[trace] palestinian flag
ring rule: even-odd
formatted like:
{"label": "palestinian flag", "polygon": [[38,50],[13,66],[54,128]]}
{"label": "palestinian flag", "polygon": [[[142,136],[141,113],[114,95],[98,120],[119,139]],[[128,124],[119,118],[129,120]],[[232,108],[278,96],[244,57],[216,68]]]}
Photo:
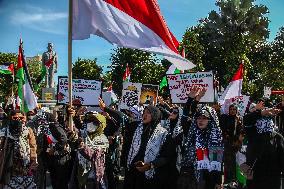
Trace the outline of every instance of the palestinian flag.
{"label": "palestinian flag", "polygon": [[33,92],[31,81],[28,71],[27,65],[26,65],[23,53],[22,44],[22,42],[20,42],[18,58],[18,62],[17,69],[16,78],[18,81],[18,95],[21,100],[21,105],[20,109],[25,112],[31,111],[37,107],[37,101],[34,93]]}
{"label": "palestinian flag", "polygon": [[13,75],[14,73],[14,64],[12,63],[5,63],[1,65],[0,66],[0,74],[6,74]]}
{"label": "palestinian flag", "polygon": [[123,77],[123,82],[130,82],[130,69],[127,63],[126,67]]}
{"label": "palestinian flag", "polygon": [[43,80],[47,73],[47,71],[52,64],[54,60],[54,57],[57,55],[52,56],[48,61],[46,61],[44,66],[42,66],[41,74],[40,75],[36,80],[36,84],[35,89],[37,91],[39,87],[39,85]]}
{"label": "palestinian flag", "polygon": [[[172,64],[169,68],[167,72],[165,73],[168,74],[178,74],[182,72],[178,69]],[[162,89],[163,88],[165,87],[168,86],[167,80],[166,76],[164,76],[161,82],[159,87],[161,91]]]}

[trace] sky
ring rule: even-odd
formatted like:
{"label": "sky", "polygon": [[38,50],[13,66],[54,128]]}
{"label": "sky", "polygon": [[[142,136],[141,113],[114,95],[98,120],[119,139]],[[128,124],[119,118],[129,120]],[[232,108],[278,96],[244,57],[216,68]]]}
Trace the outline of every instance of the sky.
{"label": "sky", "polygon": [[[40,54],[46,51],[48,42],[52,42],[57,53],[58,57],[58,71],[57,75],[67,76],[68,46],[68,0],[0,0],[0,52],[11,53],[18,53],[19,38],[22,38],[24,43],[25,56],[30,57]],[[215,0],[158,0],[162,14],[170,29],[179,41],[181,40],[186,28],[197,25],[199,19],[207,17],[209,11],[218,9],[215,4]],[[73,62],[79,57],[89,59],[97,58],[99,66],[103,66],[105,72],[110,64],[110,55],[115,47],[104,40],[96,36],[92,36],[91,38],[79,41],[73,41],[73,54],[72,56]],[[269,40],[273,40],[282,25],[284,27],[284,13],[283,15],[284,4],[284,0],[255,0],[256,4],[262,4],[267,6],[270,12],[268,15],[270,22],[269,26],[270,32]]]}

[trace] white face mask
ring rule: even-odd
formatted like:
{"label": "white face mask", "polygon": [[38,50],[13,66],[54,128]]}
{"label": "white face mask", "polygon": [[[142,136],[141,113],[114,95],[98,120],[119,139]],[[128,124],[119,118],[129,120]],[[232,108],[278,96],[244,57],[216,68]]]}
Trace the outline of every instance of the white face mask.
{"label": "white face mask", "polygon": [[87,132],[91,133],[96,131],[96,130],[98,126],[96,125],[92,122],[91,123],[87,123]]}

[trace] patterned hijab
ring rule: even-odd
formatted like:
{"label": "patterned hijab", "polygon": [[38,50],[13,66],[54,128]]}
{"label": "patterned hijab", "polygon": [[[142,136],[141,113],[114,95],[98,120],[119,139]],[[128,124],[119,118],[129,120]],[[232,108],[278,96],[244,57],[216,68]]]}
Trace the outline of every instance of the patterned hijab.
{"label": "patterned hijab", "polygon": [[[193,120],[187,137],[184,144],[185,152],[184,156],[182,160],[182,167],[191,167],[193,166],[198,180],[200,177],[200,170],[217,171],[221,171],[221,165],[223,153],[222,133],[219,127],[219,121],[216,113],[214,109],[208,106],[205,106],[199,110]],[[209,121],[206,129],[202,129],[198,128],[197,121],[197,117],[202,115],[208,117]]]}

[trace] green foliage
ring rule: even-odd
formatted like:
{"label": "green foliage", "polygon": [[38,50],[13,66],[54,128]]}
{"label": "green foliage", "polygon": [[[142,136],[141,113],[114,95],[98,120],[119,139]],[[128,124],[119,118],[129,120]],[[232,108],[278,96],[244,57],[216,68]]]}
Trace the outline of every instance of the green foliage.
{"label": "green foliage", "polygon": [[[5,102],[7,99],[12,93],[12,86],[14,91],[16,86],[17,85],[13,84],[13,79],[12,75],[8,75],[0,74],[0,102]],[[17,59],[17,55],[13,53],[1,53],[0,51],[0,64],[11,62],[12,64],[13,62],[16,67]]]}
{"label": "green foliage", "polygon": [[180,50],[181,52],[183,47],[185,50],[185,58],[193,62],[193,63],[197,66],[190,71],[203,71],[204,69],[204,67],[202,63],[202,57],[204,56],[205,52],[205,50],[199,39],[199,36],[200,28],[196,27],[192,27],[187,29],[183,37],[182,42],[180,46]]}
{"label": "green foliage", "polygon": [[[32,84],[34,89],[35,89],[36,81],[37,78],[41,75],[41,71],[42,67],[41,62],[35,59],[31,58],[32,59],[26,60],[26,61],[28,68]],[[41,88],[43,88],[45,84],[44,85],[44,81],[42,81],[39,85],[39,87],[37,91],[33,91],[35,92],[37,96],[41,98]]]}
{"label": "green foliage", "polygon": [[90,59],[84,59],[78,58],[73,65],[72,70],[74,80],[75,79],[79,79],[96,80],[101,80],[102,68],[102,67],[97,65],[97,60],[96,58],[92,60]]}
{"label": "green foliage", "polygon": [[134,49],[122,48],[116,48],[111,57],[112,66],[111,64],[112,72],[113,90],[120,96],[121,94],[123,81],[122,80],[125,70],[127,63],[131,71],[130,79],[131,82],[135,82],[147,84],[153,84],[158,85],[160,82],[165,72],[165,68],[160,64],[156,64],[158,60],[157,60],[156,56],[150,53]]}
{"label": "green foliage", "polygon": [[214,70],[220,81],[221,86],[226,87],[239,66],[242,60],[244,60],[246,72],[245,73],[243,85],[243,93],[246,94],[254,95],[258,86],[250,77],[255,78],[258,74],[255,69],[257,67],[258,63],[254,54],[256,49],[260,52],[259,47],[263,45],[269,34],[268,25],[269,21],[266,15],[268,11],[267,7],[262,5],[255,5],[254,0],[220,0],[215,3],[219,7],[219,11],[211,11],[208,17],[200,20],[200,24],[195,27],[188,29],[184,35],[183,42],[193,52],[191,56],[193,63],[202,64],[206,70]]}

